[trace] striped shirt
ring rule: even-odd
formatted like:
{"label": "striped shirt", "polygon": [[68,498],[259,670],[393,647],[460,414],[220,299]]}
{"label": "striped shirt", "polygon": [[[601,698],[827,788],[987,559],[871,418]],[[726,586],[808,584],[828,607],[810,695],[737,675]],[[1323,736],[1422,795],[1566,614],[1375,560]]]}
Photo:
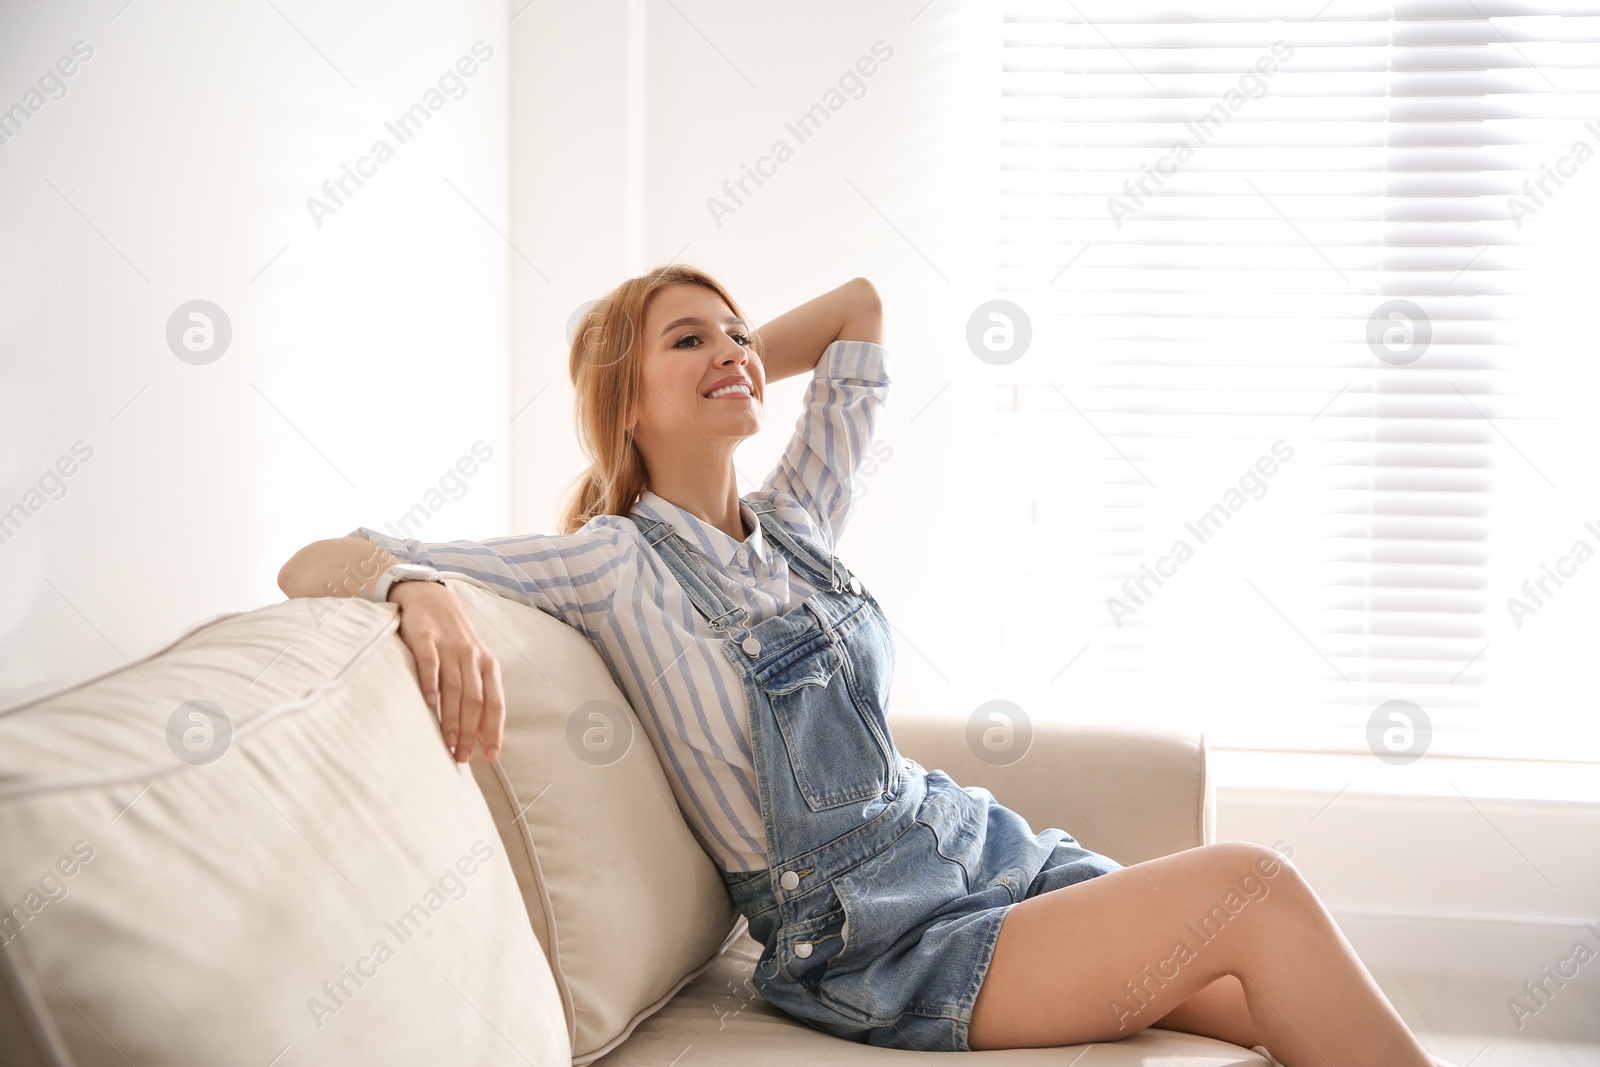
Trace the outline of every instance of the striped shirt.
{"label": "striped shirt", "polygon": [[[686,820],[710,857],[728,871],[754,871],[768,867],[743,682],[720,646],[724,642],[689,601],[673,574],[629,517],[598,514],[573,534],[508,536],[483,541],[418,542],[362,527],[348,534],[380,544],[403,561],[429,564],[566,621],[595,645],[647,732]],[[770,500],[781,523],[831,552],[853,511],[853,485],[872,448],[890,383],[886,348],[870,341],[836,340],[824,349],[807,389],[794,434],[759,490],[746,494],[739,503],[748,538],[738,540],[647,489],[631,511],[671,524],[727,598],[751,611],[750,625],[790,611],[816,590],[765,536],[747,500]]]}

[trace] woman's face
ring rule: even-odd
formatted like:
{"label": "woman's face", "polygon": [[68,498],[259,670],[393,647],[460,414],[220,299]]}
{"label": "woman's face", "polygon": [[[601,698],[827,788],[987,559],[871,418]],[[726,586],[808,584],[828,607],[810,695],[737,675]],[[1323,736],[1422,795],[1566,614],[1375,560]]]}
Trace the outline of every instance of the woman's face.
{"label": "woman's face", "polygon": [[[630,425],[639,448],[670,460],[691,461],[697,452],[712,449],[729,458],[734,445],[759,431],[764,411],[764,370],[759,354],[750,346],[748,325],[736,317],[721,297],[712,290],[696,284],[673,284],[656,291],[647,304],[640,343],[642,361],[639,406]],[[736,389],[715,397],[706,396],[728,378],[744,379],[750,395]]]}

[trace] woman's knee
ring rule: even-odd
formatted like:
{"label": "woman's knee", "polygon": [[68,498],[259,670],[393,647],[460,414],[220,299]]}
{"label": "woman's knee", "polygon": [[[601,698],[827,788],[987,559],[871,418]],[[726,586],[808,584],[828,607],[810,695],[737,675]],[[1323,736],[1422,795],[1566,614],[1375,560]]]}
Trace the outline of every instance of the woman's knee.
{"label": "woman's knee", "polygon": [[1308,888],[1300,871],[1281,853],[1269,846],[1247,841],[1226,841],[1200,846],[1196,851],[1204,854],[1207,870],[1221,885],[1235,888],[1249,899],[1266,896],[1280,887],[1289,887],[1294,894]]}
{"label": "woman's knee", "polygon": [[[1229,954],[1239,953],[1226,969],[1231,973],[1248,963],[1253,953],[1272,942],[1285,925],[1303,923],[1307,909],[1319,906],[1302,875],[1275,849],[1250,842],[1234,841],[1201,846],[1200,858],[1206,889],[1199,897],[1201,911],[1188,917],[1188,928],[1207,945],[1215,941],[1226,948]],[[1217,941],[1224,931],[1233,931],[1232,935]]]}

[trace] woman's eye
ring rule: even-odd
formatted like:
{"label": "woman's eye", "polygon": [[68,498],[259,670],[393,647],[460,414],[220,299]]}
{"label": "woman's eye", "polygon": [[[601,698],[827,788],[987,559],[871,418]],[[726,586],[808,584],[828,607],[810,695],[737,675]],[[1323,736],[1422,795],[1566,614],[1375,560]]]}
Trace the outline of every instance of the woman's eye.
{"label": "woman's eye", "polygon": [[[691,333],[683,336],[674,344],[673,348],[682,347],[685,341],[692,339],[698,342],[702,339],[699,334]],[[747,335],[740,333],[736,333],[731,335],[740,345],[748,347],[753,343]]]}

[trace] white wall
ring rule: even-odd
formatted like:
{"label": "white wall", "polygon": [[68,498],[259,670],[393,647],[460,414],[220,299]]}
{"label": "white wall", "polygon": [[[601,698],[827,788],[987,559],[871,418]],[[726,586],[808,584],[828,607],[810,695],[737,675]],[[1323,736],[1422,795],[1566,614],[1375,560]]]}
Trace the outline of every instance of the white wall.
{"label": "white wall", "polygon": [[[363,525],[381,528],[418,504],[433,514],[421,537],[488,536],[508,527],[508,306],[507,218],[507,17],[504,3],[170,4],[109,1],[90,4],[8,3],[0,7],[0,108],[36,106],[0,146],[0,510],[11,509],[11,525],[0,527],[0,690],[45,687],[120,665],[205,617],[277,601],[276,571],[300,545]],[[233,329],[228,349],[205,366],[180,361],[166,342],[168,319],[181,304],[200,297],[222,308]],[[306,202],[347,164],[373,173],[318,224]],[[384,126],[418,102],[438,105],[404,143]],[[481,440],[491,457],[458,484],[446,473]],[[60,91],[47,72],[81,40],[82,61]],[[480,41],[485,58],[456,84],[447,72]],[[58,484],[47,472],[77,445],[85,460]],[[385,162],[360,163],[380,138],[394,150]]]}
{"label": "white wall", "polygon": [[567,367],[567,324],[575,310],[638,269],[630,259],[630,243],[639,230],[637,199],[630,203],[629,183],[643,177],[638,167],[629,168],[629,99],[638,95],[641,58],[629,39],[629,4],[622,0],[583,4],[533,4],[522,10],[523,0],[512,0],[509,158],[513,174],[510,236],[514,249],[510,271],[514,328],[512,372],[512,520],[515,531],[555,532],[557,509],[567,485],[584,467],[577,445],[573,412],[574,398]]}

